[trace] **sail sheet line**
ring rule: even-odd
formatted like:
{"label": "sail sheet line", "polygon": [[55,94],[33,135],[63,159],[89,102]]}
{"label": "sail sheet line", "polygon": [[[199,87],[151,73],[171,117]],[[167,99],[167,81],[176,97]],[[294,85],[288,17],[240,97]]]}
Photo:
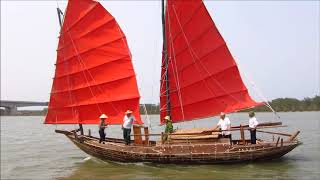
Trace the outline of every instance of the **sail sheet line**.
{"label": "sail sheet line", "polygon": [[[253,89],[264,102],[264,105],[267,107],[273,112],[277,119],[280,119],[280,117],[277,113],[272,107],[269,103],[268,100],[269,99],[265,97],[260,89],[256,86],[254,82],[249,76],[244,73],[242,73],[243,77],[248,80],[253,88]],[[238,66],[240,67],[239,63]]]}
{"label": "sail sheet line", "polygon": [[[182,29],[182,30],[185,40],[192,54],[193,54],[192,57],[196,57],[196,58],[199,63],[203,68],[206,72],[207,74],[208,72],[209,76],[212,76],[215,83],[224,91],[228,94],[235,100],[244,105],[245,105],[244,103],[230,94],[228,92],[219,82],[219,81],[216,80],[207,69],[205,65],[204,66],[202,62],[194,51],[191,45],[190,45],[185,33]],[[175,7],[173,5],[173,12],[174,12],[176,17],[178,21],[178,23],[181,29],[181,24],[179,19],[176,13]],[[206,85],[207,85],[207,82],[204,81]],[[191,59],[195,60],[194,58]]]}

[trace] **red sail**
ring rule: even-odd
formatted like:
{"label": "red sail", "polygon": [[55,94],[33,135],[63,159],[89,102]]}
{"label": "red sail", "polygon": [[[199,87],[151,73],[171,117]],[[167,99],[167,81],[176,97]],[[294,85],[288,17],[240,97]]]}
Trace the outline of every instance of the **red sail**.
{"label": "red sail", "polygon": [[135,74],[131,60],[131,56],[125,36],[113,16],[107,11],[103,7],[100,3],[90,0],[69,0],[66,12],[64,23],[60,33],[59,42],[57,53],[57,59],[55,75],[53,82],[47,116],[44,123],[51,124],[95,124],[99,123],[99,116],[103,113],[109,116],[106,123],[113,124],[121,124],[123,120],[124,112],[128,109],[132,110],[138,122],[141,123],[139,108],[139,101],[140,97],[137,86]]}
{"label": "red sail", "polygon": [[[239,110],[256,106],[262,104],[256,102],[249,96],[248,91],[240,76],[238,68],[225,42],[214,23],[205,7],[204,3],[200,0],[181,1],[179,0],[168,0],[166,11],[166,35],[167,49],[169,61],[168,69],[169,79],[169,93],[171,108],[171,117],[174,122],[185,121],[217,115],[221,112],[234,112]],[[161,121],[163,123],[163,118],[166,114],[166,96],[165,75],[165,64],[163,60],[160,91]]]}

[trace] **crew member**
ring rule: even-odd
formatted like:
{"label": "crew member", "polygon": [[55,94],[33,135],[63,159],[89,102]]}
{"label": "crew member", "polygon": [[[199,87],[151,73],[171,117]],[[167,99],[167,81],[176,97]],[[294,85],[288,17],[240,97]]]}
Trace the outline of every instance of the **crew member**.
{"label": "crew member", "polygon": [[251,144],[256,144],[256,127],[258,126],[258,122],[255,116],[255,114],[252,110],[250,113],[249,111],[249,124],[250,132],[251,140]]}
{"label": "crew member", "polygon": [[170,116],[165,116],[164,118],[166,125],[165,129],[165,133],[173,133],[173,127],[172,122],[170,118]]}
{"label": "crew member", "polygon": [[221,112],[220,117],[220,119],[217,125],[217,127],[221,129],[222,131],[220,135],[220,137],[226,138],[230,138],[231,141],[231,132],[230,134],[231,123],[228,117],[226,117],[225,113]]}
{"label": "crew member", "polygon": [[106,137],[105,133],[105,129],[107,126],[106,122],[105,124],[105,119],[108,118],[105,114],[102,114],[100,117],[99,132],[100,137],[99,142],[99,143],[103,142],[101,143],[105,144],[105,135]]}
{"label": "crew member", "polygon": [[130,136],[131,132],[131,128],[133,124],[134,120],[135,122],[135,118],[132,114],[132,111],[131,110],[127,110],[125,113],[125,115],[123,121],[122,130],[123,128],[123,137],[126,145],[129,145],[131,141],[131,137]]}

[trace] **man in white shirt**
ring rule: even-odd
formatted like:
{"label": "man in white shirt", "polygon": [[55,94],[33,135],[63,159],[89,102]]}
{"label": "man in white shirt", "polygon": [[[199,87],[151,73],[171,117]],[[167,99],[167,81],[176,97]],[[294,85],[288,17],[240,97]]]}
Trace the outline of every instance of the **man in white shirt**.
{"label": "man in white shirt", "polygon": [[123,121],[122,130],[123,128],[123,135],[125,142],[126,145],[129,145],[131,141],[131,137],[130,136],[131,132],[131,128],[133,124],[133,123],[135,120],[134,115],[133,117],[132,112],[131,110],[127,110],[125,113],[125,115]]}
{"label": "man in white shirt", "polygon": [[217,125],[217,128],[220,128],[222,130],[221,135],[221,137],[228,138],[230,138],[231,141],[231,132],[230,134],[231,123],[228,117],[226,117],[226,115],[222,112],[221,111],[220,118],[220,119]]}
{"label": "man in white shirt", "polygon": [[249,118],[250,116],[249,121],[250,134],[251,138],[251,144],[256,144],[256,128],[258,125],[259,124],[257,120],[256,119],[255,114],[252,110],[250,113],[249,111]]}

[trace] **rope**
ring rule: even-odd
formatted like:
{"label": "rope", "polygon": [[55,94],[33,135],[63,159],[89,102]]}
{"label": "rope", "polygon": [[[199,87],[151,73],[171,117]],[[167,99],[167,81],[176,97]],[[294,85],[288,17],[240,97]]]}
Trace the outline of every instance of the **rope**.
{"label": "rope", "polygon": [[[266,103],[265,106],[269,108],[274,114],[277,119],[280,119],[280,117],[277,113],[272,107],[269,103],[267,99],[255,84],[251,78],[248,78],[250,77],[246,75],[250,73],[247,72],[247,74],[243,73],[242,74],[244,78],[248,81],[249,81],[250,85],[252,86],[255,93]],[[240,67],[239,63],[238,65],[237,63],[238,67]]]}
{"label": "rope", "polygon": [[[175,50],[173,42],[172,35],[171,27],[170,18],[168,18],[169,20],[169,27],[168,25],[169,33],[170,45],[173,55],[173,60],[171,64],[172,68],[174,72],[174,76],[178,93],[179,102],[182,115],[182,119],[185,119],[184,109],[182,99],[181,92],[181,88],[179,79],[179,75],[177,67],[177,63]],[[194,119],[192,119],[192,123],[194,128],[196,128],[196,123],[195,125]],[[168,12],[168,16],[170,17],[170,11],[166,11]],[[170,56],[170,60],[171,62],[171,58]]]}
{"label": "rope", "polygon": [[[71,92],[70,77],[71,76],[67,75],[67,80],[69,96],[70,103],[71,105],[73,104],[73,100]],[[62,37],[62,42],[64,47],[65,43],[65,39],[63,38],[64,34],[63,32],[62,34],[62,28],[61,26],[59,33]],[[61,19],[62,22],[64,22],[65,14],[64,15],[60,9],[58,2],[59,1],[56,1],[57,5],[58,10],[59,8],[59,13],[60,13],[64,16]],[[72,115],[73,119],[75,119],[75,115],[74,108],[75,107],[71,106]],[[65,54],[63,49],[61,53],[63,57],[63,60],[65,60]],[[55,111],[56,119],[56,126],[57,124],[57,114]],[[68,64],[64,65],[67,67],[68,67]],[[77,119],[77,120],[79,124],[79,119]],[[61,15],[59,14],[58,14],[59,16]],[[57,126],[56,127],[57,129]]]}
{"label": "rope", "polygon": [[[185,119],[184,111],[183,106],[181,92],[181,88],[180,84],[178,71],[177,67],[176,56],[174,47],[172,39],[172,33],[170,23],[171,25],[170,20],[170,18],[168,18],[169,20],[169,24],[168,22],[169,26],[168,27],[170,36],[169,36],[171,48],[173,53],[173,60],[171,64],[172,66],[173,71],[174,69],[174,77],[176,81],[176,84],[178,92],[179,101],[181,109],[181,111],[183,119]],[[168,16],[170,17],[169,10],[168,12]],[[171,57],[170,58],[171,60]],[[195,125],[194,126],[195,128]]]}

